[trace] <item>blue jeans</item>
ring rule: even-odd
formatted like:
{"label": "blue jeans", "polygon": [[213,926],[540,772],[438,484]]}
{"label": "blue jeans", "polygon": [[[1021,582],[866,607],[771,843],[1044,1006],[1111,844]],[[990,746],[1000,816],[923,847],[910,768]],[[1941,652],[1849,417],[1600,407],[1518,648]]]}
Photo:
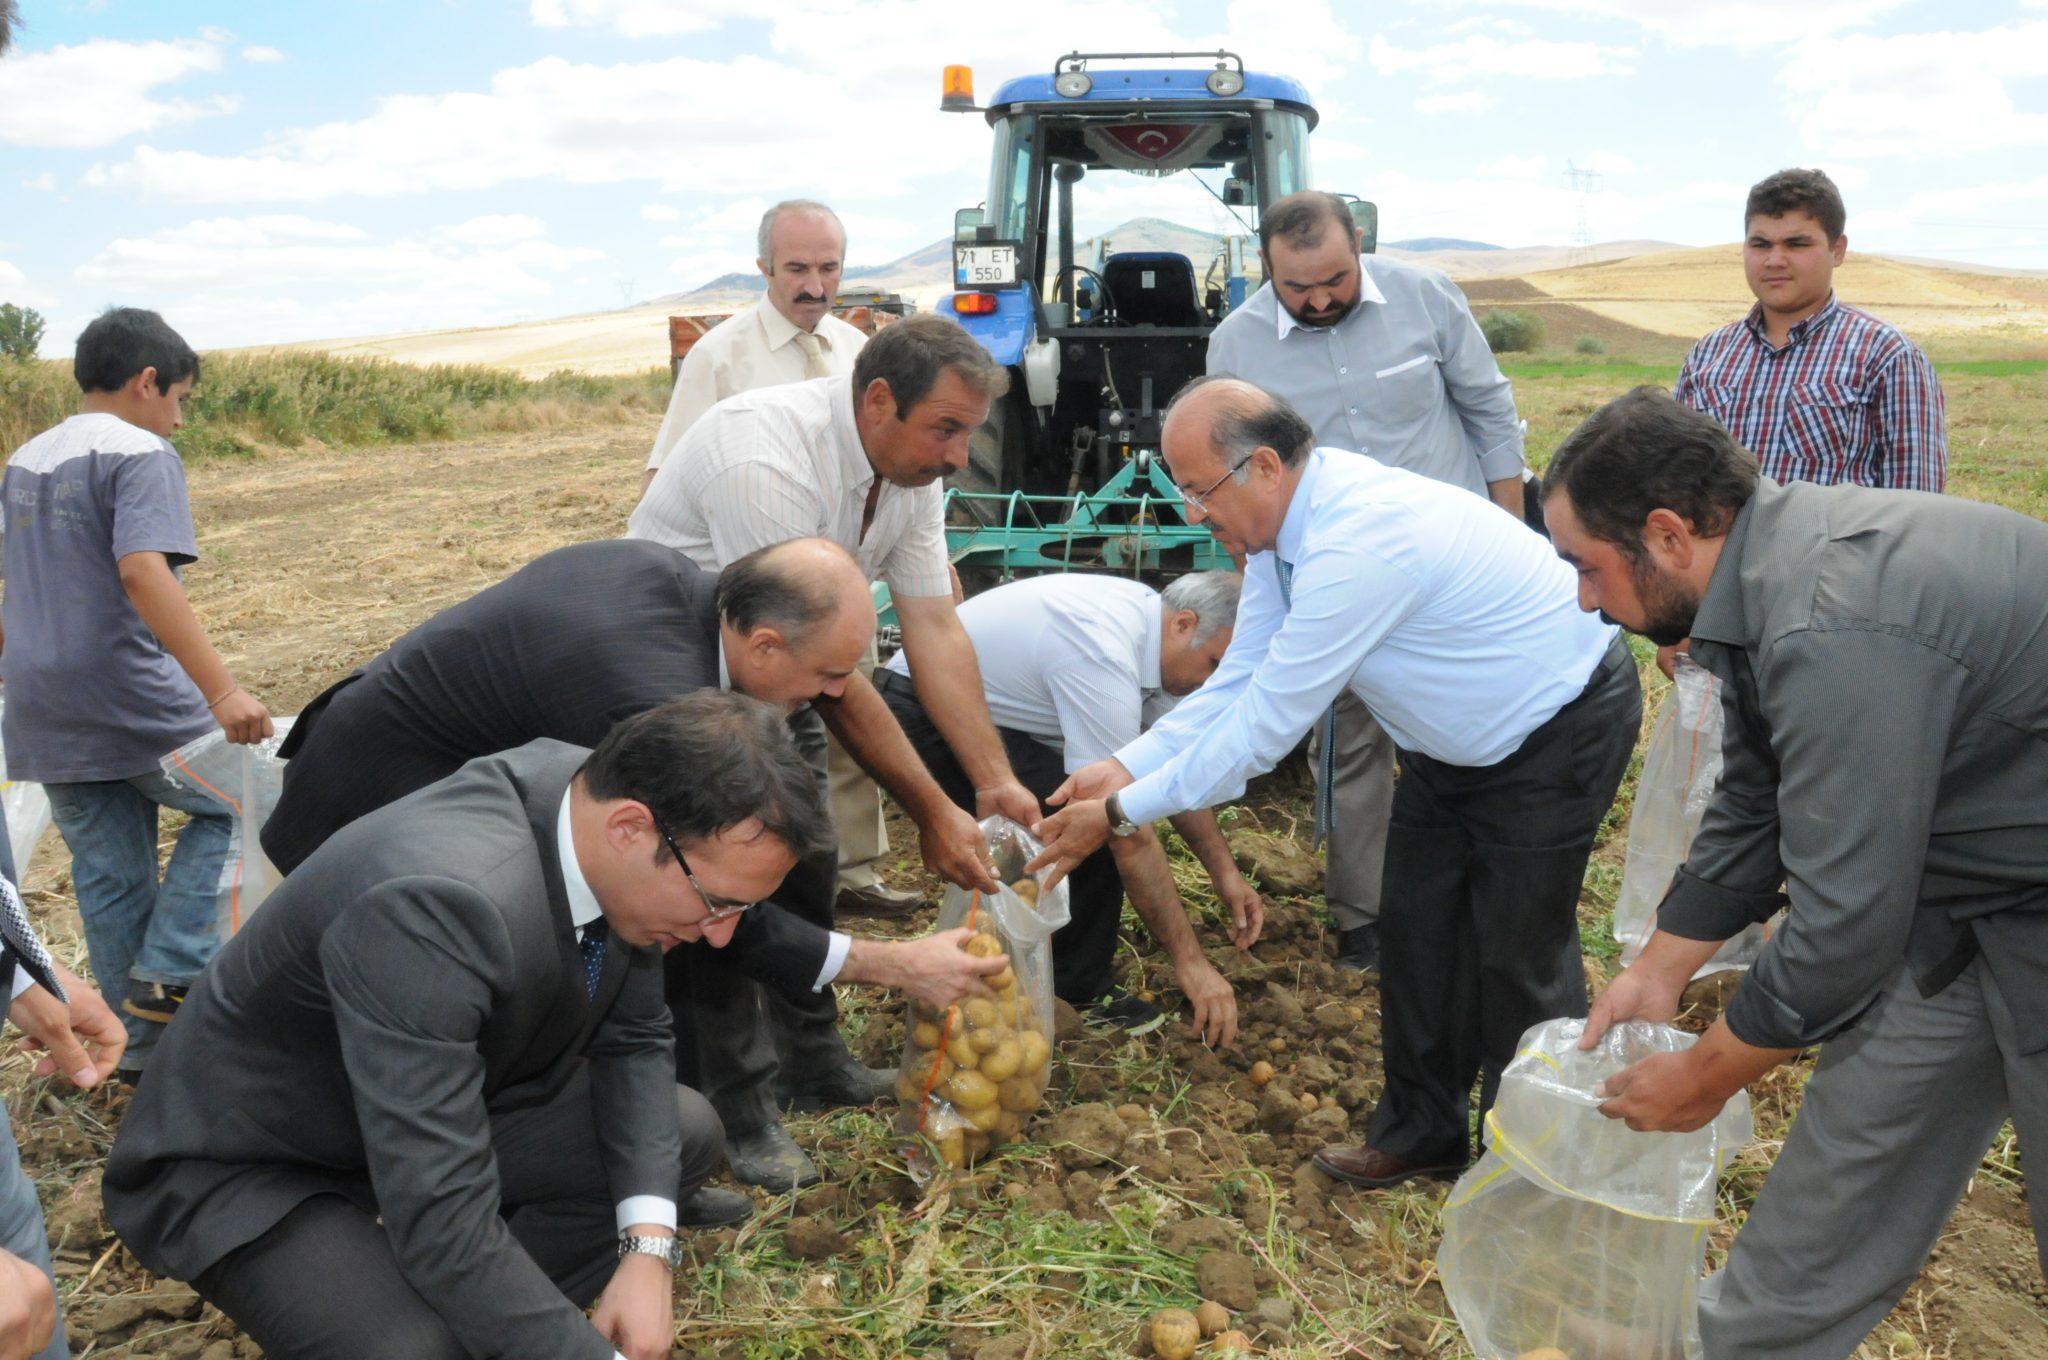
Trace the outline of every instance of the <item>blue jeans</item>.
{"label": "blue jeans", "polygon": [[[187,986],[196,980],[223,939],[221,893],[233,825],[229,810],[209,794],[182,789],[155,772],[120,781],[46,785],[55,821],[72,855],[72,875],[94,976],[105,1000],[119,1012],[133,982]],[[163,1026],[122,1012],[130,1038],[122,1069],[140,1072]],[[159,808],[170,808],[190,815],[159,882],[156,864]]]}
{"label": "blue jeans", "polygon": [[[22,1167],[10,1124],[0,1115],[0,1248],[40,1268],[45,1275],[51,1275],[51,1256],[42,1212],[34,1187]],[[70,1354],[59,1302],[60,1310],[50,1343],[35,1354],[29,1360],[69,1360]]]}

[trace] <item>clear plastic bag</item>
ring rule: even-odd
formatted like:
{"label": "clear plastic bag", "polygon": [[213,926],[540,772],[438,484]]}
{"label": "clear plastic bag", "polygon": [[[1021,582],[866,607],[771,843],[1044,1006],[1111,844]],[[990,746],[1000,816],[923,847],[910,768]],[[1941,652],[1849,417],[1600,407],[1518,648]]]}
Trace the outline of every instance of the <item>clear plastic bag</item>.
{"label": "clear plastic bag", "polygon": [[[4,807],[5,824],[17,885],[26,878],[34,850],[51,823],[52,812],[47,793],[38,782],[9,780],[6,769],[4,750],[0,750],[0,807]],[[4,715],[4,696],[0,696],[0,715]]]}
{"label": "clear plastic bag", "polygon": [[292,719],[275,719],[275,735],[256,745],[231,744],[219,728],[165,755],[159,763],[166,777],[179,786],[211,796],[232,812],[233,826],[219,890],[220,920],[223,936],[237,931],[283,878],[261,849],[260,831],[280,796],[285,762],[275,754],[289,730]]}
{"label": "clear plastic bag", "polygon": [[967,947],[976,952],[1004,953],[1011,967],[988,981],[995,997],[971,999],[940,1012],[916,1002],[910,1007],[896,1091],[902,1106],[898,1127],[920,1141],[909,1157],[911,1172],[923,1180],[941,1163],[963,1169],[994,1148],[1017,1138],[1042,1100],[1051,1070],[1053,978],[1050,936],[1069,921],[1068,889],[1064,882],[1047,894],[1023,866],[1044,848],[1019,825],[997,815],[981,823],[1001,885],[993,895],[952,887],[943,901],[937,929],[967,926],[976,932]]}
{"label": "clear plastic bag", "polygon": [[[1722,769],[1723,716],[1720,681],[1683,653],[1677,655],[1673,688],[1658,712],[1635,793],[1622,881],[1613,914],[1613,935],[1623,947],[1622,964],[1632,963],[1655,932],[1657,912],[1673,878],[1685,860]],[[1726,943],[1696,973],[1695,977],[1751,965],[1769,939],[1773,923],[1752,925]]]}
{"label": "clear plastic bag", "polygon": [[1456,1183],[1445,1203],[1438,1267],[1445,1293],[1472,1349],[1483,1360],[1516,1360],[1537,1351],[1552,1360],[1689,1360],[1699,1354],[1696,1297],[1721,1169],[1751,1136],[1747,1093],[1738,1092],[1711,1124],[1690,1134],[1638,1133],[1598,1113],[1600,1081],[1646,1057],[1688,1049],[1695,1037],[1667,1026],[1635,1021],[1616,1026],[1589,1052],[1577,1050],[1583,1020],[1552,1020],[1531,1028],[1505,1074],[1487,1122],[1487,1154]]}

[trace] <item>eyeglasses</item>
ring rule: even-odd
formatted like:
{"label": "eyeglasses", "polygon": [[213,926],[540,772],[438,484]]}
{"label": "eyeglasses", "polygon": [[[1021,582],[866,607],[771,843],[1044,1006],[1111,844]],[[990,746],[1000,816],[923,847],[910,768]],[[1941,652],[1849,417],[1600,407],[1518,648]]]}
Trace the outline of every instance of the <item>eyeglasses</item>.
{"label": "eyeglasses", "polygon": [[1227,468],[1224,473],[1199,492],[1182,489],[1181,494],[1185,502],[1204,514],[1209,512],[1206,498],[1210,495],[1227,480],[1247,465],[1256,454],[1256,450],[1242,456]]}
{"label": "eyeglasses", "polygon": [[731,919],[756,906],[758,902],[735,902],[710,894],[696,878],[679,846],[650,807],[649,815],[654,827],[680,866],[688,882],[707,908],[709,913],[692,924],[702,925],[712,924]]}

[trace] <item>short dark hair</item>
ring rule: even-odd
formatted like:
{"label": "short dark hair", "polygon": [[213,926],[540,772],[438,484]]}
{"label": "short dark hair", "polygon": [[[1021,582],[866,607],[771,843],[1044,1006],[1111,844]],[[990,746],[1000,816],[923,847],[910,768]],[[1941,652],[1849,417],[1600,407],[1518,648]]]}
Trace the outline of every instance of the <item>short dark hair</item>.
{"label": "short dark hair", "polygon": [[1789,168],[1772,174],[1752,187],[1746,199],[1743,228],[1746,235],[1755,217],[1779,217],[1792,212],[1808,212],[1819,222],[1831,243],[1841,237],[1846,225],[1846,210],[1838,188],[1826,173],[1819,169]]}
{"label": "short dark hair", "polygon": [[1274,238],[1282,238],[1296,248],[1312,248],[1322,240],[1325,230],[1332,225],[1339,227],[1349,240],[1356,228],[1346,201],[1334,193],[1309,190],[1286,196],[1262,212],[1258,230],[1260,251],[1267,253]]}
{"label": "short dark hair", "polygon": [[[800,859],[837,845],[813,767],[797,752],[783,712],[768,704],[731,691],[705,690],[684,695],[612,726],[580,770],[590,797],[601,800],[633,799],[646,805],[679,842],[704,840],[752,818]],[[669,857],[665,846],[656,852],[657,864]]]}
{"label": "short dark hair", "polygon": [[74,359],[74,376],[82,392],[115,392],[146,368],[155,368],[158,391],[166,394],[173,385],[190,377],[196,381],[200,366],[199,356],[156,312],[134,308],[110,308],[92,321],[77,338]]}
{"label": "short dark hair", "polygon": [[16,0],[0,0],[0,54],[4,54],[12,43],[14,32],[19,22],[19,16]]}
{"label": "short dark hair", "polygon": [[1273,448],[1287,467],[1299,467],[1316,444],[1314,428],[1285,399],[1232,375],[1218,373],[1195,378],[1177,392],[1165,410],[1168,416],[1193,393],[1218,382],[1244,383],[1256,397],[1233,396],[1220,404],[1209,433],[1212,448],[1227,462],[1234,462],[1262,446]]}
{"label": "short dark hair", "polygon": [[1008,392],[1008,372],[956,321],[935,313],[919,313],[890,324],[863,345],[856,360],[852,380],[856,405],[875,378],[885,380],[895,401],[897,417],[902,421],[927,396],[943,370],[951,369],[977,393],[996,399]]}
{"label": "short dark hair", "polygon": [[775,628],[792,648],[803,645],[812,631],[836,615],[840,596],[830,583],[802,570],[793,559],[798,555],[785,550],[797,539],[753,550],[730,563],[717,575],[716,606],[722,620],[743,635],[763,626]]}
{"label": "short dark hair", "polygon": [[1574,516],[1591,536],[1619,547],[1631,561],[1643,561],[1642,527],[1653,509],[1673,510],[1703,536],[1723,536],[1756,490],[1759,468],[1755,455],[1742,446],[1711,416],[1681,404],[1660,388],[1645,385],[1636,388],[1589,415],[1561,444],[1550,461],[1541,489],[1546,499],[1561,490],[1569,496]]}

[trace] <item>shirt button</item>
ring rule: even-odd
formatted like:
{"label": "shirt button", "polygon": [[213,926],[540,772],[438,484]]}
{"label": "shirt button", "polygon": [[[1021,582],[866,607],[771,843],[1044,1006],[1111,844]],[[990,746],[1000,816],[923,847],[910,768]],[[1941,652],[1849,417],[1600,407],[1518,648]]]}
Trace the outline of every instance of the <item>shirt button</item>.
{"label": "shirt button", "polygon": [[1348,367],[1340,367],[1339,371],[1340,375],[1348,374]]}
{"label": "shirt button", "polygon": [[1355,415],[1358,413],[1358,408],[1352,407],[1348,409],[1350,414]]}

